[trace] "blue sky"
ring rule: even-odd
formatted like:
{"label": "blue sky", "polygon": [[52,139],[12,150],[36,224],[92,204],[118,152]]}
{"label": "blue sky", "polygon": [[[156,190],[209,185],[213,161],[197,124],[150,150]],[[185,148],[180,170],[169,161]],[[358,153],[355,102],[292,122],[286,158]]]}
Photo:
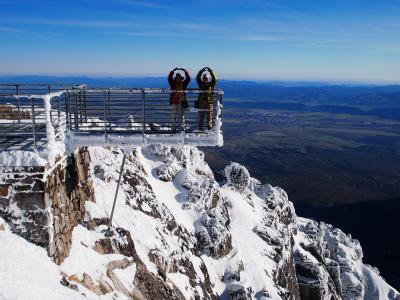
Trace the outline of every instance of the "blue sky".
{"label": "blue sky", "polygon": [[109,76],[162,76],[175,66],[187,67],[192,73],[202,66],[212,66],[222,78],[270,80],[295,80],[400,82],[400,0],[321,0],[317,1],[293,0],[244,0],[240,1],[230,0],[174,1],[104,0],[58,1],[0,0],[0,74],[31,74]]}

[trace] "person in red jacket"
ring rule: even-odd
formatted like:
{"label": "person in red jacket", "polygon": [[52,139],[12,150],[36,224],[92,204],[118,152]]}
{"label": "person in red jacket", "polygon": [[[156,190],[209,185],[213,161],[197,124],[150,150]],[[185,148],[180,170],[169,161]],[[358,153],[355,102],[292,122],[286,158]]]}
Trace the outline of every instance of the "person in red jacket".
{"label": "person in red jacket", "polygon": [[[189,83],[191,79],[189,73],[186,69],[180,68],[174,68],[169,74],[168,78],[168,82],[172,91],[170,95],[170,105],[172,106],[171,113],[171,121],[172,125],[171,128],[174,132],[177,127],[176,125],[177,119],[181,130],[184,126],[184,112],[188,107],[188,103],[186,98],[186,94],[185,92]],[[177,71],[183,71],[186,77],[184,77]]]}

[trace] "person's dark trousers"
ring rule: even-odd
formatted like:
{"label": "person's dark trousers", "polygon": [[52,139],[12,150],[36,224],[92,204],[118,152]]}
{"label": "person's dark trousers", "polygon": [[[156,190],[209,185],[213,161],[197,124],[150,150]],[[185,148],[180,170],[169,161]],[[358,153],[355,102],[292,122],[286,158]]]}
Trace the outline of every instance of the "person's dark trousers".
{"label": "person's dark trousers", "polygon": [[206,111],[202,110],[200,110],[199,113],[199,124],[198,129],[201,131],[205,130],[204,129],[204,121],[206,113]]}
{"label": "person's dark trousers", "polygon": [[204,121],[207,115],[207,126],[208,130],[211,130],[213,127],[213,105],[211,104],[209,104],[208,108],[199,111],[199,130],[202,131],[204,130]]}

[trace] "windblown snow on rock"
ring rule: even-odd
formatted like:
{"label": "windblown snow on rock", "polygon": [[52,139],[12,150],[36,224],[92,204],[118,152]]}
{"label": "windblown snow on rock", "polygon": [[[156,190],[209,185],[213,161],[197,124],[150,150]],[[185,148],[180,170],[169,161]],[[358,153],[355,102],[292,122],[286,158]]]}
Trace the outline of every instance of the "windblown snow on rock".
{"label": "windblown snow on rock", "polygon": [[[86,202],[86,214],[83,222],[74,229],[70,255],[60,266],[56,266],[41,249],[10,233],[4,221],[0,220],[0,299],[43,299],[43,290],[56,299],[141,299],[396,299],[400,298],[399,294],[387,284],[374,268],[363,264],[361,247],[358,242],[332,226],[296,216],[294,208],[284,189],[261,183],[252,177],[244,166],[232,162],[225,170],[228,183],[222,186],[215,180],[213,173],[204,160],[204,154],[195,147],[171,147],[151,145],[128,153],[111,229],[107,225],[111,211],[123,154],[119,148],[89,147],[91,162],[89,167],[93,183],[96,202]],[[25,277],[33,276],[42,283],[43,289],[30,287],[27,280],[8,289],[3,288],[19,280],[16,270],[23,272]],[[34,259],[19,259],[18,255],[5,250],[15,247],[26,249]]]}

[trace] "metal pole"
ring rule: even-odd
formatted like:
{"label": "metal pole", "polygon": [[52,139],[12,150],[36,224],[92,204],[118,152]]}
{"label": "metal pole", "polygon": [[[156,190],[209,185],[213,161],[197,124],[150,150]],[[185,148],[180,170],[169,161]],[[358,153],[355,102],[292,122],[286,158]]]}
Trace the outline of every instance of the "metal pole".
{"label": "metal pole", "polygon": [[84,102],[85,110],[84,108],[85,123],[87,123],[87,108],[86,95],[86,91],[83,91]]}
{"label": "metal pole", "polygon": [[146,113],[145,115],[146,105],[145,91],[146,90],[142,89],[142,135],[145,136],[146,126]]}
{"label": "metal pole", "polygon": [[75,126],[75,130],[78,131],[78,104],[78,95],[79,94],[75,93],[75,109],[74,116]]}
{"label": "metal pole", "polygon": [[16,85],[17,100],[18,112],[18,123],[22,122],[21,121],[20,106],[19,90],[19,85]]}
{"label": "metal pole", "polygon": [[33,135],[34,150],[36,153],[37,149],[36,136],[35,119],[35,98],[32,98],[32,119]]}
{"label": "metal pole", "polygon": [[109,88],[108,93],[108,124],[110,132],[112,130],[111,123],[111,93]]}
{"label": "metal pole", "polygon": [[61,103],[60,96],[56,97],[58,98],[57,105],[58,105],[57,110],[57,135],[60,135],[61,129]]}
{"label": "metal pole", "polygon": [[79,122],[82,123],[82,93],[83,92],[79,91],[79,103],[78,101],[79,105]]}
{"label": "metal pole", "polygon": [[70,119],[69,108],[69,102],[70,96],[70,92],[69,89],[66,93],[64,100],[65,98],[65,106],[66,122],[66,126],[68,129],[72,129],[70,127],[69,117]]}
{"label": "metal pole", "polygon": [[105,143],[107,143],[107,111],[106,113],[107,107],[106,94],[105,90],[103,93],[104,98],[103,96],[104,104],[104,131]]}
{"label": "metal pole", "polygon": [[119,175],[117,186],[117,188],[115,194],[114,200],[110,217],[108,224],[109,227],[113,226],[112,225],[112,221],[114,213],[116,202],[118,194],[121,181],[124,167],[125,162],[126,158],[125,152],[123,152],[123,158],[120,170]]}

